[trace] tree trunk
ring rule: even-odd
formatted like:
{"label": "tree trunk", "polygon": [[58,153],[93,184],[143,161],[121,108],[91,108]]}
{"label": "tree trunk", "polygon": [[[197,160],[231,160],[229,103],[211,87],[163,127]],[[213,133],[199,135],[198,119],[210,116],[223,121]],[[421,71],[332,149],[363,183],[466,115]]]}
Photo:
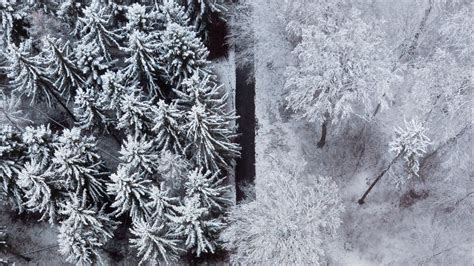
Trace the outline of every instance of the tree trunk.
{"label": "tree trunk", "polygon": [[327,119],[323,122],[322,126],[321,135],[321,137],[318,143],[317,142],[317,147],[320,148],[324,147],[325,143],[326,143],[327,127],[328,123],[328,119]]}
{"label": "tree trunk", "polygon": [[391,162],[377,177],[360,199],[358,201],[359,204],[361,205],[365,203],[365,199],[373,188],[379,181],[384,175],[391,167],[400,156],[396,156]]}

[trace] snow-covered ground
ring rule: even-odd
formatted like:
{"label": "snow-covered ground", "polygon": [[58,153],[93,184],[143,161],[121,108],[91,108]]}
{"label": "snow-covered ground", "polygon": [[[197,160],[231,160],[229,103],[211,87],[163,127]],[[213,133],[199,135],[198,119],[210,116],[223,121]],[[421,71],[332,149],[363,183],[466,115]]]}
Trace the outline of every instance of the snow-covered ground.
{"label": "snow-covered ground", "polygon": [[[281,33],[285,27],[271,9],[256,4],[255,20],[256,30],[256,114],[258,121],[256,141],[256,180],[257,192],[267,182],[271,182],[268,176],[269,170],[281,167],[282,162],[306,161],[306,171],[318,175],[331,175],[338,184],[346,210],[343,219],[343,224],[338,237],[328,244],[328,263],[335,265],[471,265],[474,258],[472,250],[473,238],[473,202],[472,190],[474,186],[472,165],[456,164],[456,156],[464,156],[462,162],[472,160],[472,127],[468,128],[456,141],[444,147],[445,140],[437,140],[431,149],[442,148],[422,164],[422,181],[411,183],[399,190],[394,186],[389,174],[385,175],[372,191],[364,205],[357,204],[357,200],[365,191],[370,183],[394,157],[387,151],[394,127],[403,121],[403,115],[410,113],[408,99],[401,99],[387,111],[381,113],[372,125],[350,117],[352,127],[344,126],[336,133],[330,126],[327,145],[322,149],[316,148],[321,126],[295,120],[284,107],[284,70],[291,60],[291,46]],[[455,179],[446,179],[447,173],[459,172]],[[459,132],[461,126],[452,124],[451,132]]]}

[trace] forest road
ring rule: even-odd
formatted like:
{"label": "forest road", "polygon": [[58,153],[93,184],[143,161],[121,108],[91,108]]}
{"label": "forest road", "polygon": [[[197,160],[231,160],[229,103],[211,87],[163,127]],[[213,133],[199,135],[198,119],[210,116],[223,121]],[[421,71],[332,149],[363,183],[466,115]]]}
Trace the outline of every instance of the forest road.
{"label": "forest road", "polygon": [[[236,112],[239,117],[238,122],[238,133],[240,134],[238,140],[241,146],[241,157],[236,160],[235,178],[236,184],[236,195],[237,203],[245,199],[245,194],[241,187],[248,185],[253,186],[256,172],[255,167],[255,133],[256,127],[255,104],[255,83],[254,79],[248,80],[249,76],[254,76],[252,72],[254,71],[253,67],[240,68],[236,68],[236,91],[235,100]],[[238,51],[236,48],[236,54]]]}

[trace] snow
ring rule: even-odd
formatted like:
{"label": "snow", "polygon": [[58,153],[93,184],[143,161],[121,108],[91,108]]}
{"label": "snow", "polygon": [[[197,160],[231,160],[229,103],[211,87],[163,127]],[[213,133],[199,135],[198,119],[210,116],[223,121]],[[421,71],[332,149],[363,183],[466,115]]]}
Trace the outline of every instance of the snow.
{"label": "snow", "polygon": [[[254,25],[258,25],[256,32],[256,114],[258,121],[256,141],[256,181],[257,199],[265,184],[271,181],[267,175],[274,161],[303,160],[307,162],[306,172],[332,176],[339,185],[346,210],[339,236],[329,243],[327,261],[335,265],[411,265],[415,264],[458,265],[472,264],[474,255],[468,247],[472,247],[472,227],[473,196],[469,193],[474,184],[472,166],[467,166],[466,162],[472,159],[472,126],[455,142],[456,148],[445,148],[430,159],[429,168],[421,162],[420,173],[425,181],[410,182],[400,190],[395,187],[392,180],[397,173],[393,172],[385,175],[369,195],[365,204],[361,206],[357,204],[357,200],[386,165],[393,159],[393,155],[387,152],[396,126],[403,125],[403,116],[420,112],[409,107],[421,99],[398,97],[397,102],[390,110],[382,111],[372,125],[354,117],[350,117],[351,124],[345,124],[335,133],[329,133],[326,147],[317,150],[316,145],[320,132],[320,125],[296,120],[291,115],[284,107],[284,70],[292,61],[290,54],[292,46],[281,34],[284,25],[270,5],[257,0],[253,5],[256,9]],[[438,139],[429,149],[428,153],[443,145],[443,139]],[[453,158],[462,158],[458,169],[451,164]],[[460,125],[452,123],[453,132],[459,132]],[[434,121],[430,121],[428,128],[440,127]],[[454,175],[458,178],[447,181],[442,177]],[[464,197],[460,204],[455,203]]]}

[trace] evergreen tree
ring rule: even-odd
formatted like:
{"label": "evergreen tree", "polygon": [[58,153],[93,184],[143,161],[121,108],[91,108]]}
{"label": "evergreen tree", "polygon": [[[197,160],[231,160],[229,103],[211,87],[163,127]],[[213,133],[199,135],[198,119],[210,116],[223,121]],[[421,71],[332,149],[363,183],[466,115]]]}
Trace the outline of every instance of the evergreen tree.
{"label": "evergreen tree", "polygon": [[161,4],[157,7],[158,11],[158,19],[162,25],[166,25],[169,23],[176,23],[182,26],[189,26],[190,22],[189,17],[183,6],[179,4],[179,2],[175,0],[163,0]]}
{"label": "evergreen tree", "polygon": [[77,126],[83,129],[107,129],[108,125],[112,122],[112,118],[110,118],[108,113],[100,106],[100,97],[94,88],[89,87],[84,90],[80,88],[77,90],[77,94],[75,98],[74,105],[74,113],[77,119]]}
{"label": "evergreen tree", "polygon": [[149,217],[149,213],[146,206],[150,192],[150,180],[147,179],[144,172],[137,171],[128,164],[120,164],[116,172],[110,176],[111,181],[107,186],[108,193],[114,197],[114,201],[111,205],[115,210],[114,215],[117,217],[127,213],[135,221],[141,218]]}
{"label": "evergreen tree", "polygon": [[84,193],[88,196],[83,201],[91,201],[97,203],[103,202],[105,194],[105,176],[103,162],[97,151],[97,142],[94,137],[82,135],[79,128],[64,129],[62,134],[58,139],[58,143],[54,152],[53,165],[53,170],[63,181],[67,186],[68,191],[76,193],[79,197]]}
{"label": "evergreen tree", "polygon": [[180,155],[183,151],[183,148],[181,142],[182,129],[184,120],[184,113],[178,109],[176,103],[173,102],[169,104],[162,100],[159,100],[155,109],[153,122],[154,126],[152,129],[153,133],[156,135],[155,142],[158,151],[170,150]]}
{"label": "evergreen tree", "polygon": [[51,223],[56,222],[59,208],[58,204],[62,196],[57,188],[65,185],[56,179],[55,173],[45,166],[33,160],[30,162],[26,162],[22,170],[19,174],[17,183],[24,193],[25,200],[24,205],[29,212],[34,212],[42,214],[41,220],[47,219]]}
{"label": "evergreen tree", "polygon": [[201,206],[199,198],[195,197],[190,198],[186,197],[183,206],[175,207],[174,209],[177,215],[166,215],[176,226],[173,233],[185,239],[185,245],[188,250],[194,253],[199,257],[203,253],[208,253],[206,252],[214,253],[215,247],[214,239],[217,233],[223,228],[224,224],[216,219],[210,219],[208,215],[208,208]]}
{"label": "evergreen tree", "polygon": [[160,158],[158,162],[158,166],[157,170],[160,175],[161,179],[167,183],[168,187],[172,187],[174,190],[179,191],[182,186],[189,168],[189,163],[182,155],[172,152],[168,150],[164,150],[160,152]]}
{"label": "evergreen tree", "polygon": [[10,44],[12,40],[20,37],[14,35],[19,35],[18,32],[15,32],[15,23],[19,21],[23,21],[27,15],[25,11],[25,5],[21,3],[15,3],[6,0],[2,0],[0,3],[0,15],[2,34],[3,40],[8,44]]}
{"label": "evergreen tree", "polygon": [[104,208],[99,209],[93,205],[88,205],[84,199],[86,198],[86,191],[83,196],[71,194],[69,200],[62,204],[60,213],[66,218],[60,224],[58,240],[60,253],[67,257],[66,261],[80,265],[88,265],[102,261],[99,253],[99,249],[104,246],[105,243],[112,238],[114,229],[116,228],[116,223],[111,220],[111,216],[104,211]]}
{"label": "evergreen tree", "polygon": [[140,84],[148,94],[154,97],[159,95],[163,96],[163,92],[157,83],[157,78],[160,73],[164,72],[157,59],[156,52],[159,48],[159,45],[157,41],[157,36],[154,34],[148,34],[135,30],[130,34],[127,47],[121,48],[129,55],[125,60],[126,66],[123,73],[133,82]]}
{"label": "evergreen tree", "polygon": [[199,199],[201,205],[209,209],[214,208],[221,210],[225,207],[231,204],[229,194],[230,190],[230,186],[224,186],[223,181],[224,183],[225,178],[219,178],[220,173],[218,171],[213,173],[208,170],[203,173],[203,169],[197,168],[191,171],[190,171],[187,177],[187,181],[185,184],[186,192],[186,196],[190,198],[195,197]]}
{"label": "evergreen tree", "polygon": [[184,0],[186,7],[187,5],[187,10],[197,31],[204,34],[204,36],[207,36],[205,32],[209,25],[214,22],[221,17],[223,12],[227,10],[223,4],[223,1],[219,0]]}
{"label": "evergreen tree", "polygon": [[172,214],[175,207],[177,207],[179,200],[177,197],[170,196],[171,192],[170,188],[166,188],[165,183],[161,182],[159,186],[155,185],[152,188],[150,192],[150,200],[146,205],[149,210],[151,217],[164,217],[164,214]]}
{"label": "evergreen tree", "polygon": [[83,1],[70,0],[66,0],[62,2],[57,11],[57,17],[64,21],[68,26],[72,29],[73,33],[78,33],[81,26],[79,18],[84,16],[84,5]]}
{"label": "evergreen tree", "polygon": [[196,73],[203,74],[209,73],[209,61],[207,60],[208,52],[206,48],[190,27],[186,27],[175,23],[168,23],[164,31],[160,36],[161,38],[160,59],[164,67],[166,68],[167,76],[170,80],[172,85],[178,85],[185,79],[191,77]]}
{"label": "evergreen tree", "polygon": [[113,71],[108,70],[101,77],[102,83],[101,90],[97,93],[99,93],[99,105],[106,110],[114,111],[116,117],[120,109],[120,104],[121,96],[127,93],[135,91],[134,85],[125,86],[126,77],[121,70]]}
{"label": "evergreen tree", "polygon": [[122,95],[120,102],[120,110],[118,116],[118,120],[117,129],[124,129],[129,134],[139,134],[143,132],[151,132],[154,109],[151,102],[147,100],[141,93],[137,92],[131,92],[131,93]]}
{"label": "evergreen tree", "polygon": [[219,167],[228,167],[230,163],[230,159],[237,157],[240,153],[238,144],[232,143],[232,140],[235,136],[229,125],[232,120],[219,115],[213,114],[208,110],[206,106],[198,102],[186,113],[187,121],[185,128],[187,143],[185,150],[197,165],[213,171],[219,170]]}
{"label": "evergreen tree", "polygon": [[21,190],[16,182],[19,173],[24,162],[26,150],[22,141],[20,133],[14,130],[11,126],[5,125],[1,125],[0,130],[0,174],[1,188],[3,192],[7,197],[12,205],[20,211],[23,209],[23,203]]}
{"label": "evergreen tree", "polygon": [[[214,78],[210,75],[206,75],[202,77],[196,74],[191,77],[183,81],[181,87],[175,91],[178,97],[177,102],[184,108],[190,108],[197,103],[205,104],[209,111],[214,114],[224,116],[233,116],[233,113],[227,111],[228,98],[228,94],[222,85],[217,85],[212,79]],[[231,119],[236,119],[236,117],[232,117]]]}
{"label": "evergreen tree", "polygon": [[120,48],[119,41],[123,37],[113,31],[108,29],[109,26],[110,16],[107,11],[106,8],[96,3],[93,3],[84,9],[84,17],[80,17],[79,19],[83,25],[80,32],[80,44],[89,47],[89,49],[94,50],[98,47],[98,55],[103,56],[107,62],[111,61],[112,50]]}
{"label": "evergreen tree", "polygon": [[145,135],[140,136],[136,135],[134,136],[128,135],[120,151],[120,158],[124,163],[133,167],[140,171],[145,171],[153,175],[156,171],[159,156],[156,151],[152,141],[148,141]]}
{"label": "evergreen tree", "polygon": [[8,47],[6,56],[10,63],[6,69],[14,94],[20,97],[25,96],[31,99],[30,105],[34,102],[45,101],[48,106],[52,106],[52,99],[62,106],[67,113],[75,120],[74,116],[70,111],[61,98],[53,83],[48,76],[44,58],[39,55],[35,56],[31,55],[31,41],[26,41],[18,47],[11,45]]}
{"label": "evergreen tree", "polygon": [[51,130],[49,124],[47,125],[41,125],[37,127],[33,127],[29,126],[25,128],[25,130],[22,135],[22,140],[24,144],[27,149],[26,155],[29,160],[37,162],[41,166],[48,166],[51,162],[53,152],[56,141],[56,137]]}
{"label": "evergreen tree", "polygon": [[156,24],[157,12],[155,9],[138,3],[135,3],[127,7],[127,11],[126,15],[127,21],[125,28],[130,34],[135,31],[139,31],[148,33],[152,32],[156,28]]}
{"label": "evergreen tree", "polygon": [[178,259],[177,255],[180,250],[178,246],[179,242],[175,237],[170,229],[162,218],[158,217],[149,222],[142,219],[135,220],[133,226],[130,232],[133,236],[130,240],[131,245],[138,250],[138,256],[140,259],[140,264],[148,263],[153,264],[159,264],[162,260],[167,264]]}
{"label": "evergreen tree", "polygon": [[109,66],[106,61],[104,56],[100,55],[100,51],[99,47],[89,44],[78,44],[75,50],[75,56],[77,59],[77,65],[82,72],[85,77],[85,86],[98,87],[102,84],[101,76],[108,70]]}
{"label": "evergreen tree", "polygon": [[54,82],[55,86],[63,96],[68,100],[75,95],[75,91],[84,84],[84,79],[82,75],[83,74],[74,61],[69,43],[61,44],[60,40],[49,37],[46,41],[47,52],[45,60],[47,65],[49,66],[48,70],[48,75]]}

